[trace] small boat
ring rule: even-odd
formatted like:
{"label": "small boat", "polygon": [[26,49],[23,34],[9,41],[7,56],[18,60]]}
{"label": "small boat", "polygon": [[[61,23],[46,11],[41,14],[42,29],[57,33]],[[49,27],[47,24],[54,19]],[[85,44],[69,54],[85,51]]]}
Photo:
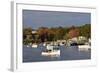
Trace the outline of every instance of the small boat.
{"label": "small boat", "polygon": [[89,45],[78,45],[79,51],[87,51],[91,49],[91,46]]}
{"label": "small boat", "polygon": [[42,53],[42,55],[47,56],[60,55],[60,49],[56,46],[48,44],[45,52],[44,50]]}
{"label": "small boat", "polygon": [[55,46],[48,44],[46,47],[47,50],[53,50],[53,47]]}
{"label": "small boat", "polygon": [[33,48],[37,48],[39,46],[37,44],[33,44],[32,46]]}
{"label": "small boat", "polygon": [[60,55],[60,50],[54,50],[52,51],[48,50],[43,52],[42,51],[42,55],[47,56],[58,55]]}

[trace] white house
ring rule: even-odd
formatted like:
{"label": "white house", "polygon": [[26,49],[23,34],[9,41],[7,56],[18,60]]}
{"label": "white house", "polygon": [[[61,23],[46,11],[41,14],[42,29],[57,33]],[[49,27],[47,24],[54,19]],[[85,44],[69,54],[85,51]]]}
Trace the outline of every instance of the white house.
{"label": "white house", "polygon": [[83,36],[79,36],[78,39],[79,41],[86,40],[87,40],[87,38]]}
{"label": "white house", "polygon": [[38,32],[36,30],[32,30],[32,34],[36,34]]}

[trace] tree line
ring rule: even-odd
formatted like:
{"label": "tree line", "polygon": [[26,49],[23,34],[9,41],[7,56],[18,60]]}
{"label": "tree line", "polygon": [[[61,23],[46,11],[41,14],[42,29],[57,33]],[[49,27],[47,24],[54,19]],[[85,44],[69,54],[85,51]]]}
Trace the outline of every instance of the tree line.
{"label": "tree line", "polygon": [[[23,42],[24,44],[33,43],[37,43],[46,42],[60,40],[66,40],[70,39],[74,37],[83,36],[87,38],[91,38],[91,25],[89,24],[84,24],[86,25],[78,26],[64,27],[58,26],[60,27],[54,27],[50,28],[46,27],[41,27],[36,30],[32,29],[31,27],[25,28],[23,30]],[[36,31],[36,33],[32,33],[32,31]]]}

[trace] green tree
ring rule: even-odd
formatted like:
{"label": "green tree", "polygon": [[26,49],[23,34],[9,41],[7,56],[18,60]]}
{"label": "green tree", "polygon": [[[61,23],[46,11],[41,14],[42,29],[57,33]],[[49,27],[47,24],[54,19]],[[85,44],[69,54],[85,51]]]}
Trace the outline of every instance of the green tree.
{"label": "green tree", "polygon": [[27,45],[27,44],[31,43],[33,39],[32,38],[32,28],[28,27],[30,28],[24,28],[23,31],[23,43]]}
{"label": "green tree", "polygon": [[91,25],[90,24],[86,24],[84,25],[79,27],[80,32],[80,36],[85,36],[87,38],[91,38]]}

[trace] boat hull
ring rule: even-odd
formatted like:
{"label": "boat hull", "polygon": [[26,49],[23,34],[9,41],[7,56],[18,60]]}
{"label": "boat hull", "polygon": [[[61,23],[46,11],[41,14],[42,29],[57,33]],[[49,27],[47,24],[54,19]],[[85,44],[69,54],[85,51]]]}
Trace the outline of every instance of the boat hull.
{"label": "boat hull", "polygon": [[54,55],[60,55],[60,50],[56,51],[48,52],[42,52],[42,55],[48,56],[51,55],[51,56]]}
{"label": "boat hull", "polygon": [[39,46],[34,44],[33,43],[32,48],[37,48]]}
{"label": "boat hull", "polygon": [[88,51],[90,48],[91,50],[91,46],[89,45],[78,45],[79,51]]}

